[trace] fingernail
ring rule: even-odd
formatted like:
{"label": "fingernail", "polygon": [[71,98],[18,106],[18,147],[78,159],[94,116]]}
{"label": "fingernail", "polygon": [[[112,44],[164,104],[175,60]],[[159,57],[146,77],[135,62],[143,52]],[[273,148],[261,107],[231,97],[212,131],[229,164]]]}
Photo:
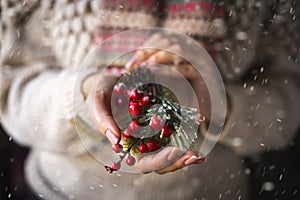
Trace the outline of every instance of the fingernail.
{"label": "fingernail", "polygon": [[118,143],[119,139],[117,137],[112,131],[108,129],[106,132],[106,135],[109,140],[112,144],[114,144]]}
{"label": "fingernail", "polygon": [[136,61],[137,63],[137,59],[133,57],[133,58],[126,63],[125,66],[126,69],[130,68]]}
{"label": "fingernail", "polygon": [[141,63],[140,66],[145,66],[149,64],[149,61],[145,61]]}
{"label": "fingernail", "polygon": [[178,148],[173,148],[169,155],[168,155],[167,159],[168,161],[172,161],[177,158],[182,154],[181,150]]}
{"label": "fingernail", "polygon": [[185,164],[186,166],[196,162],[202,159],[203,159],[203,158],[195,156],[194,154],[193,156],[192,156],[184,162],[184,166]]}
{"label": "fingernail", "polygon": [[204,157],[202,158],[201,158],[195,163],[200,164],[206,161],[206,158]]}
{"label": "fingernail", "polygon": [[177,66],[181,64],[182,63],[182,59],[177,59],[175,60],[174,61],[174,65]]}

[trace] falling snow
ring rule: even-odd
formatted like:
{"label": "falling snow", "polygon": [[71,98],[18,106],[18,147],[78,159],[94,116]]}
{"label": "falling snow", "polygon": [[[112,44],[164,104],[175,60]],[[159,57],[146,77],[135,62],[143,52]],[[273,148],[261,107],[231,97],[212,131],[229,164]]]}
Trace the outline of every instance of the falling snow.
{"label": "falling snow", "polygon": [[[225,174],[217,180],[227,179],[237,180],[241,176],[246,176],[252,181],[257,179],[261,182],[257,186],[260,191],[255,191],[262,200],[266,193],[272,195],[272,199],[286,199],[288,195],[296,196],[288,199],[299,199],[299,185],[294,188],[290,182],[295,181],[299,177],[298,166],[298,150],[295,154],[295,149],[299,150],[299,141],[290,141],[291,149],[271,149],[273,139],[255,138],[258,133],[249,134],[248,130],[257,129],[260,133],[268,135],[280,135],[282,139],[297,136],[289,135],[290,130],[285,123],[291,123],[291,116],[285,108],[285,103],[290,103],[274,96],[273,84],[277,77],[269,76],[269,72],[273,73],[272,64],[282,64],[276,59],[280,51],[270,48],[263,43],[263,50],[274,56],[271,63],[266,62],[271,58],[261,58],[262,62],[253,62],[252,58],[260,57],[261,51],[252,48],[252,46],[260,46],[258,39],[265,38],[271,41],[272,45],[287,51],[284,57],[284,66],[288,69],[288,64],[298,64],[300,50],[297,46],[293,48],[293,43],[297,44],[300,35],[297,29],[299,22],[299,10],[298,1],[286,0],[272,1],[272,13],[268,13],[270,18],[262,20],[254,20],[257,12],[253,12],[249,21],[244,15],[252,8],[260,12],[265,8],[264,1],[256,1],[241,1],[233,6],[229,6],[226,12],[228,20],[235,19],[232,23],[238,27],[228,29],[228,35],[234,39],[234,46],[217,39],[219,44],[218,51],[228,54],[226,62],[235,64],[228,67],[233,79],[239,80],[239,89],[251,97],[252,104],[245,108],[247,121],[243,123],[235,119],[229,121],[229,130],[228,134],[231,138],[225,144],[238,151],[249,146],[252,141],[259,153],[245,156],[240,164],[245,167],[235,171],[225,165],[218,168]],[[0,198],[15,199],[16,194],[24,187],[19,185],[9,185],[2,182],[15,173],[7,172],[7,170],[21,164],[19,156],[7,150],[6,146],[15,145],[16,137],[8,136],[2,140],[0,146],[4,149],[5,159],[1,159],[1,163],[5,168],[0,167],[0,185],[6,196]],[[278,74],[279,82],[276,82],[285,89],[281,92],[286,95],[290,95],[288,88],[294,84],[294,79]],[[86,185],[90,192],[105,190],[109,188],[120,189],[121,185],[111,183],[96,184],[92,186]],[[235,199],[245,199],[240,192],[230,188],[214,194],[220,199],[227,199],[227,195],[235,193]],[[111,16],[105,15],[101,12],[97,19],[104,21],[112,19],[116,22],[123,22],[123,16],[118,14]],[[203,188],[206,193],[215,189],[202,184],[202,179],[192,179],[191,185]],[[18,49],[14,48],[12,44],[8,44],[7,49],[11,49],[7,57],[12,58],[21,56],[23,52]],[[96,0],[88,6],[86,10],[78,8],[86,14],[95,7],[99,8],[100,1]],[[244,76],[248,69],[248,58],[251,64],[257,69],[245,79]],[[280,39],[275,36],[281,35],[271,28],[278,25],[287,39]],[[17,28],[14,32],[16,40],[21,40],[24,35],[21,28]],[[81,24],[81,20],[74,20],[79,32],[89,25]],[[19,9],[26,10],[30,1],[19,1]],[[264,114],[265,111],[272,113],[261,121],[255,113]],[[31,128],[35,134],[42,130],[42,126],[33,124]],[[207,164],[202,168],[205,173],[210,173],[214,167]],[[128,9],[127,5],[120,5],[116,4],[114,9],[120,11]],[[255,100],[255,94],[260,92],[268,98]],[[258,38],[253,38],[253,32],[250,26],[257,27]],[[38,48],[46,44],[51,45],[51,39],[45,38]],[[57,18],[71,20],[62,12],[57,14]],[[264,157],[266,152],[269,157],[269,151],[277,156],[271,160]],[[116,179],[123,179],[126,175],[115,173]],[[199,200],[207,200],[207,197],[193,197],[189,199]],[[193,29],[187,28],[187,35],[193,36]],[[65,198],[76,199],[73,194],[67,194]],[[186,166],[181,172],[185,173],[190,171]],[[220,1],[218,5],[226,5],[227,1]],[[35,194],[42,199],[47,197],[42,194]],[[37,29],[44,30],[45,24]],[[56,192],[61,190],[57,187],[53,187]],[[291,178],[289,174],[294,174],[295,180]],[[271,106],[276,106],[271,110],[266,110]],[[234,102],[230,102],[234,108],[236,108]],[[59,116],[61,120],[67,118],[63,116]],[[197,13],[201,7],[197,5]],[[191,39],[186,41],[191,45]],[[238,102],[241,107],[244,102]],[[80,59],[72,58],[75,62]],[[75,11],[72,15],[79,15]],[[183,19],[186,23],[190,19]],[[282,46],[281,41],[287,43]],[[242,55],[235,55],[236,51]],[[64,25],[65,30],[69,28]],[[85,43],[89,42],[89,37]],[[135,180],[139,185],[139,180]],[[166,119],[171,118],[167,115]],[[83,30],[89,32],[92,30]]]}
{"label": "falling snow", "polygon": [[275,188],[275,184],[272,182],[265,182],[264,184],[263,182],[262,189],[265,191],[273,191]]}
{"label": "falling snow", "polygon": [[250,175],[251,173],[251,169],[247,168],[246,168],[244,172],[245,172],[246,175]]}

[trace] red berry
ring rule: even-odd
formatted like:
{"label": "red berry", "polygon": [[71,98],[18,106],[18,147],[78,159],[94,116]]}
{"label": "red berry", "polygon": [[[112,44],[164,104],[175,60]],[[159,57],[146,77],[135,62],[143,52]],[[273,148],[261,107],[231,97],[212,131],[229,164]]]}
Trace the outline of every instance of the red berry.
{"label": "red berry", "polygon": [[132,91],[131,89],[130,97],[131,99],[136,101],[137,100],[141,100],[142,96],[143,96],[142,92],[141,92],[137,89],[133,89]]}
{"label": "red berry", "polygon": [[163,128],[162,128],[160,132],[163,137],[167,137],[171,136],[172,132],[173,132],[173,128],[169,125],[167,125],[165,124]]}
{"label": "red berry", "polygon": [[148,151],[148,148],[146,144],[143,143],[138,146],[138,151],[139,149],[140,153],[144,153]]}
{"label": "red berry", "polygon": [[129,155],[126,160],[127,165],[131,166],[135,164],[136,161],[134,157]]}
{"label": "red berry", "polygon": [[158,141],[154,139],[150,139],[147,143],[147,147],[150,152],[152,152],[158,150],[160,147],[160,145]]}
{"label": "red berry", "polygon": [[132,133],[138,132],[141,128],[140,123],[139,124],[138,120],[134,120],[130,122],[128,126],[128,130]]}
{"label": "red berry", "polygon": [[129,102],[129,106],[137,103],[137,102],[134,101],[130,99]]}
{"label": "red berry", "polygon": [[114,86],[114,92],[119,95],[123,94],[124,93],[126,88],[124,84],[122,83],[120,83]]}
{"label": "red berry", "polygon": [[152,97],[150,95],[147,94],[143,95],[143,96],[141,100],[141,105],[146,106],[150,104]]}
{"label": "red berry", "polygon": [[112,148],[115,153],[118,153],[122,152],[123,148],[124,147],[120,144],[118,143],[113,145],[112,144]]}
{"label": "red berry", "polygon": [[129,109],[130,114],[132,114],[134,116],[139,116],[142,112],[142,107],[136,102],[130,102]]}
{"label": "red berry", "polygon": [[151,127],[156,130],[160,130],[164,125],[164,121],[160,116],[154,115],[151,119],[149,124],[150,124]]}
{"label": "red berry", "polygon": [[123,137],[128,138],[132,138],[132,136],[129,131],[130,130],[126,129],[123,131]]}
{"label": "red berry", "polygon": [[112,163],[110,167],[114,170],[119,170],[121,166],[121,165],[120,161],[116,161]]}

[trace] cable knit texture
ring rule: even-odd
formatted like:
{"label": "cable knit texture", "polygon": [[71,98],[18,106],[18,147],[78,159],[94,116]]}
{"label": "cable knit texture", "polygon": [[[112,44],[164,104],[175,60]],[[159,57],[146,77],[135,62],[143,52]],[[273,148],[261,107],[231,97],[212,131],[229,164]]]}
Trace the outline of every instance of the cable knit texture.
{"label": "cable knit texture", "polygon": [[[241,167],[237,156],[232,151],[242,154],[248,154],[270,148],[284,147],[289,143],[299,123],[299,79],[300,75],[299,58],[299,4],[292,0],[270,1],[239,0],[235,1],[185,1],[175,0],[165,1],[145,0],[89,1],[85,0],[71,1],[67,0],[55,1],[28,0],[24,1],[2,0],[1,5],[1,82],[0,89],[1,103],[0,107],[1,121],[7,132],[20,144],[30,146],[33,150],[26,164],[27,179],[39,195],[47,199],[114,199],[118,198],[127,199],[191,199],[198,198],[217,199],[219,194],[223,192],[223,199],[233,199],[246,194],[244,176],[240,174],[233,180],[228,175],[238,172]],[[210,161],[201,168],[196,166],[164,176],[123,174],[119,176],[108,176],[102,172],[102,165],[89,154],[77,135],[78,130],[84,132],[86,143],[94,147],[96,153],[101,153],[101,149],[97,149],[97,142],[103,140],[104,145],[108,141],[103,139],[97,129],[90,124],[81,90],[82,83],[91,73],[96,73],[97,69],[79,69],[83,60],[92,47],[111,35],[127,29],[153,26],[169,28],[191,36],[195,39],[207,44],[210,54],[217,64],[223,77],[231,104],[231,109],[226,124],[227,128],[223,138],[212,153]],[[115,47],[101,53],[101,64],[107,64],[107,57],[113,57],[120,47],[129,45],[124,38],[117,38]],[[140,46],[148,37],[138,36],[133,45]],[[77,118],[80,122],[76,130],[72,120]],[[126,58],[117,64],[122,65],[126,62]],[[226,165],[223,170],[218,168]],[[224,193],[230,189],[231,193]]]}

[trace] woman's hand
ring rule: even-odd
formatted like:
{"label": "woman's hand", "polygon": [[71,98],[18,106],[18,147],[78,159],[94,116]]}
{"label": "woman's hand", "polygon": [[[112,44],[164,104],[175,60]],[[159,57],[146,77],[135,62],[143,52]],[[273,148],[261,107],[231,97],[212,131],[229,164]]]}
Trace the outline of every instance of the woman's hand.
{"label": "woman's hand", "polygon": [[[113,88],[117,80],[116,76],[105,74],[101,75],[97,74],[91,76],[84,82],[83,87],[84,94],[87,96],[87,103],[91,113],[98,128],[109,140],[113,144],[120,142],[121,135],[120,130],[113,117],[111,109],[111,96]],[[167,147],[157,153],[148,155],[141,155],[143,154],[137,156],[137,162],[135,166],[140,172],[145,173],[154,171],[157,173],[161,174],[174,171],[188,165],[196,163],[202,163],[204,158],[198,156],[198,152],[187,151],[183,153],[178,148],[174,147]]]}
{"label": "woman's hand", "polygon": [[[182,51],[181,46],[170,39],[161,35],[162,34],[155,34],[147,40],[141,49],[136,51],[133,56],[131,60],[127,62],[128,63],[124,66],[128,69],[141,65],[145,65],[149,63],[162,63],[160,64],[173,62],[175,64],[179,64],[182,60],[177,54],[178,54]],[[156,48],[151,48],[154,47]],[[168,51],[165,50],[167,49]]]}
{"label": "woman's hand", "polygon": [[[128,69],[133,68],[139,66],[145,66],[151,64],[166,64],[173,70],[169,70],[167,75],[163,73],[167,70],[162,70],[157,73],[165,79],[170,79],[169,83],[177,83],[179,89],[181,84],[180,79],[173,78],[177,75],[173,72],[175,71],[183,76],[187,79],[194,90],[197,97],[198,98],[192,99],[191,98],[188,106],[197,107],[199,106],[200,111],[202,115],[209,119],[211,115],[211,106],[210,95],[207,87],[203,77],[204,75],[208,79],[212,80],[214,76],[210,73],[210,69],[211,65],[206,59],[201,59],[201,55],[204,51],[201,47],[205,49],[204,43],[200,43],[198,42],[200,46],[188,45],[185,40],[181,39],[171,36],[169,38],[160,34],[155,34],[150,37],[140,49],[135,52],[131,60],[129,60],[125,66]],[[183,54],[183,51],[185,55],[189,54],[193,58],[197,59],[197,63],[202,66],[206,66],[205,71],[201,71],[201,75],[194,67],[183,58],[179,56]],[[184,95],[189,96],[187,90],[183,88],[178,90],[183,93],[179,95]]]}
{"label": "woman's hand", "polygon": [[145,173],[154,171],[155,172],[159,174],[162,174],[175,171],[189,165],[194,164],[199,164],[204,162],[206,158],[199,156],[198,152],[188,151],[184,152],[184,153],[179,150],[181,149],[174,147],[167,147],[157,153],[149,155],[138,155],[137,158],[137,162],[135,166],[140,172]]}
{"label": "woman's hand", "polygon": [[119,142],[121,137],[120,130],[113,117],[111,109],[111,97],[113,89],[118,77],[115,75],[105,73],[101,74],[97,74],[93,75],[86,79],[83,85],[83,93],[87,98],[86,102],[88,106],[91,116],[99,130],[102,133],[107,137],[112,144],[115,144]]}
{"label": "woman's hand", "polygon": [[[210,115],[210,103],[207,88],[203,79],[191,64],[188,63],[179,56],[183,50],[183,48],[174,38],[170,39],[159,34],[155,34],[145,43],[141,49],[136,51],[131,60],[124,66],[128,69],[149,64],[167,64],[190,81],[192,87],[197,88],[196,96],[200,105],[201,114],[205,113],[205,117]],[[183,153],[177,148],[167,147],[158,153],[150,155],[138,157],[138,161],[136,165],[137,169],[142,172],[155,171],[160,174],[177,170],[187,165],[203,163],[204,158],[199,157],[198,152],[187,151]],[[170,70],[170,74],[165,74],[166,78],[174,79],[175,75]],[[173,80],[173,83],[177,83],[180,84],[178,80]],[[194,102],[190,102],[193,106],[198,104]],[[146,48],[154,46],[157,48]],[[170,160],[174,160],[171,164]]]}

